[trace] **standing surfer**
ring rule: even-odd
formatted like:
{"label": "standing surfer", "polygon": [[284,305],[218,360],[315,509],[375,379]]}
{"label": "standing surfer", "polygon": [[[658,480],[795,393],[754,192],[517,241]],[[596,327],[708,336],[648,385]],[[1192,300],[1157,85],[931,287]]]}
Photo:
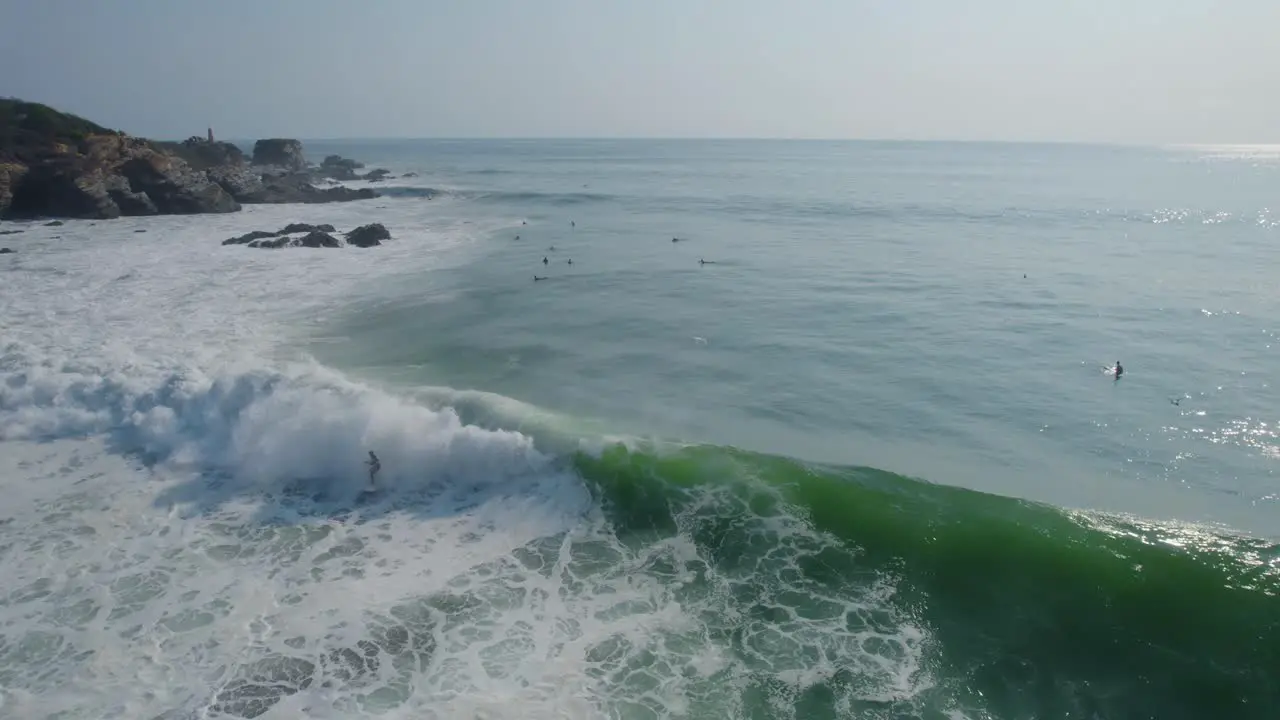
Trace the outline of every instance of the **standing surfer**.
{"label": "standing surfer", "polygon": [[369,459],[367,463],[369,467],[370,487],[372,488],[376,486],[375,480],[376,476],[380,469],[380,462],[379,460],[373,451],[369,451]]}

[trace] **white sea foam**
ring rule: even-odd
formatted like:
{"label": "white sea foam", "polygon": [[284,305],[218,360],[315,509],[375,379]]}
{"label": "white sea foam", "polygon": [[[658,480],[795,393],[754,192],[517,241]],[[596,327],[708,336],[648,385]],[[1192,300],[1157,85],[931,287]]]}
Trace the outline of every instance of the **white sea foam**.
{"label": "white sea foam", "polygon": [[[235,215],[34,225],[7,243],[19,252],[4,259],[0,314],[6,324],[0,348],[0,578],[0,716],[20,718],[212,718],[231,717],[578,718],[732,714],[758,673],[769,672],[792,694],[842,668],[873,698],[897,700],[918,692],[922,636],[910,626],[851,629],[851,618],[883,604],[874,588],[862,599],[828,597],[818,617],[795,613],[782,592],[758,599],[783,619],[775,623],[725,612],[755,577],[799,577],[798,560],[829,545],[789,514],[763,519],[757,533],[778,550],[741,576],[719,574],[688,538],[742,498],[714,488],[679,517],[684,533],[640,545],[617,536],[581,479],[526,434],[498,428],[493,399],[475,405],[488,429],[464,423],[450,405],[468,408],[466,393],[399,396],[351,380],[292,352],[288,340],[342,304],[372,293],[398,273],[420,274],[466,260],[473,242],[495,226],[453,219],[427,202],[390,200],[315,208],[257,207]],[[222,238],[300,220],[335,223],[341,231],[375,219],[387,223],[397,239],[378,250],[259,250],[218,245]],[[368,448],[381,457],[380,495],[357,504]],[[724,639],[737,627],[739,650]]]}

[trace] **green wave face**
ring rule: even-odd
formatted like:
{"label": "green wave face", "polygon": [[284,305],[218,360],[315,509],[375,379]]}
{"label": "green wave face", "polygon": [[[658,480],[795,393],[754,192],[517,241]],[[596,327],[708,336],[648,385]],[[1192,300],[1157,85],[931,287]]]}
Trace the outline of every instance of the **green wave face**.
{"label": "green wave face", "polygon": [[874,469],[810,467],[790,460],[709,446],[660,453],[614,446],[597,456],[578,454],[574,464],[597,492],[620,542],[637,550],[664,545],[685,548],[681,560],[644,571],[681,586],[676,600],[699,611],[700,637],[729,659],[701,690],[708,718],[716,705],[722,717],[885,717],[1102,718],[1275,718],[1280,707],[1280,567],[1277,548],[1263,542],[1192,529],[1085,514],[914,480]]}

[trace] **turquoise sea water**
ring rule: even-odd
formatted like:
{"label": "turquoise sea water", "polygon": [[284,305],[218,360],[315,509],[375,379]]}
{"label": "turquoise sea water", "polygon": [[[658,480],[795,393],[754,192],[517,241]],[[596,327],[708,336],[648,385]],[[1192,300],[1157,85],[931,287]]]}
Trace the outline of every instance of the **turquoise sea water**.
{"label": "turquoise sea water", "polygon": [[[0,525],[0,712],[24,717],[325,718],[1275,718],[1280,711],[1280,444],[1275,281],[1280,149],[928,143],[596,140],[307,142],[311,156],[338,153],[393,170],[377,201],[317,207],[255,207],[231,216],[14,225],[0,312],[10,322],[0,357],[0,476],[7,498]],[[264,251],[219,245],[222,238],[292,222],[386,223],[395,238],[378,249]],[[380,494],[361,497],[366,451],[381,457]]]}
{"label": "turquoise sea water", "polygon": [[[1280,217],[1273,217],[1280,157],[1245,151],[1035,145],[781,142],[531,142],[337,146],[374,163],[429,167],[432,182],[460,199],[447,212],[510,218],[464,266],[397,278],[335,319],[333,333],[349,339],[318,351],[338,365],[397,382],[480,389],[601,423],[611,431],[737,446],[813,460],[867,465],[1002,494],[1163,518],[1218,522],[1273,535],[1280,531],[1276,477],[1275,319],[1280,303],[1270,276]],[[1129,373],[1117,384],[1099,371],[1118,359]]]}

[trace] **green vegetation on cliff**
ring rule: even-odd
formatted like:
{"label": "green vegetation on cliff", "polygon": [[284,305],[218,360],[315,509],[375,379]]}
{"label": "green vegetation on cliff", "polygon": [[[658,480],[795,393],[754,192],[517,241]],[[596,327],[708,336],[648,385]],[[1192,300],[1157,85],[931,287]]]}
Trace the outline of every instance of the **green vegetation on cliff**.
{"label": "green vegetation on cliff", "polygon": [[103,127],[83,118],[56,110],[45,105],[9,98],[0,98],[0,162],[15,161],[27,163],[56,154],[66,152],[60,148],[77,146],[88,136],[98,134],[115,134],[112,130]]}

